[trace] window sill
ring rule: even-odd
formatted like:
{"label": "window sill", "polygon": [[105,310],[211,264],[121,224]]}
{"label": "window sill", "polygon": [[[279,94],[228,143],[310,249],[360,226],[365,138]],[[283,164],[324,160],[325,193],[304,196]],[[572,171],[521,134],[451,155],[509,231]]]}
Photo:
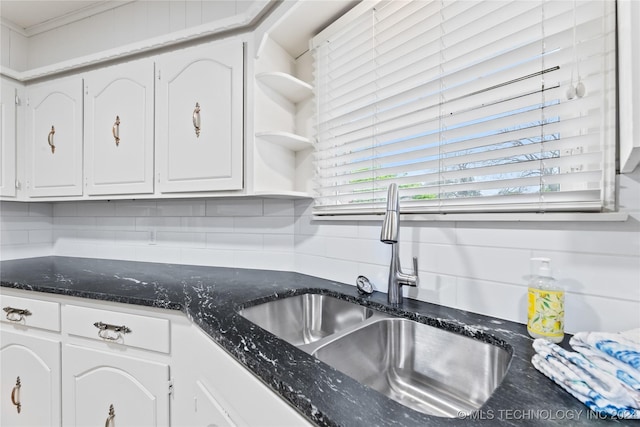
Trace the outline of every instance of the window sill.
{"label": "window sill", "polygon": [[[552,212],[548,213],[472,213],[466,214],[462,213],[442,214],[401,214],[401,222],[434,222],[438,221],[447,222],[458,222],[471,221],[478,222],[482,221],[501,222],[623,222],[628,219],[629,214],[625,212],[599,213],[585,213]],[[368,215],[329,215],[325,216],[313,215],[312,220],[317,221],[381,221],[383,214],[372,214]]]}

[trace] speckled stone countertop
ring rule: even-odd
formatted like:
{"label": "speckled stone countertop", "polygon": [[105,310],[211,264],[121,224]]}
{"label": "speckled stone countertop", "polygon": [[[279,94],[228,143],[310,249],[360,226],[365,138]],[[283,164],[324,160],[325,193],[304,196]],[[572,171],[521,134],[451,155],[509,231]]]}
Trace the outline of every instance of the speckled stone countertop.
{"label": "speckled stone countertop", "polygon": [[[4,287],[182,311],[214,340],[310,420],[320,426],[443,426],[483,424],[565,426],[569,425],[630,424],[631,421],[600,419],[580,403],[533,368],[530,362],[533,351],[524,325],[432,304],[406,299],[400,308],[389,307],[384,293],[376,292],[370,296],[359,296],[355,287],[297,273],[61,257],[45,257],[0,262],[0,286]],[[449,330],[502,346],[512,352],[511,364],[504,380],[474,418],[443,418],[426,415],[412,410],[363,385],[249,322],[237,313],[239,309],[262,302],[306,292],[322,293],[357,302],[375,309]]]}

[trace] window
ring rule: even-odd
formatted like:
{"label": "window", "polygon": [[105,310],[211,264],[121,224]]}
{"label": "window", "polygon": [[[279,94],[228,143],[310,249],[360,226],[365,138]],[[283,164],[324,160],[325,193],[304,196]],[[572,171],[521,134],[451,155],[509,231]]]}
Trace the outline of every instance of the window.
{"label": "window", "polygon": [[389,182],[399,183],[402,212],[484,212],[603,211],[614,210],[616,114],[615,2],[547,0],[513,1],[395,1],[363,2],[313,39],[316,98],[316,214],[372,213],[383,209]]}

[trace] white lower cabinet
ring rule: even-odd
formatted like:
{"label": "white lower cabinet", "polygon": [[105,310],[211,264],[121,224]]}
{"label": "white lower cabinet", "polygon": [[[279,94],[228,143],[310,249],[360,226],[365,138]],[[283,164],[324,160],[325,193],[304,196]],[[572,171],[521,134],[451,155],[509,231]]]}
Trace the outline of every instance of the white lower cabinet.
{"label": "white lower cabinet", "polygon": [[169,374],[170,350],[169,320],[146,315],[142,312],[127,307],[99,308],[74,303],[62,305],[63,332],[68,335],[62,354],[62,370],[63,418],[65,426],[79,426],[102,425],[109,427],[119,426],[152,427],[170,425],[170,398],[171,386]]}
{"label": "white lower cabinet", "polygon": [[103,303],[75,298],[52,296],[30,298],[31,292],[0,289],[0,305],[31,313],[22,317],[13,314],[14,322],[0,317],[0,426],[91,426],[120,427],[175,426],[179,427],[284,426],[311,426],[308,421],[181,313],[114,303]]}
{"label": "white lower cabinet", "polygon": [[61,426],[61,369],[60,310],[59,303],[18,296],[8,296],[3,290],[0,296],[0,306],[3,310],[0,320],[0,426]]}
{"label": "white lower cabinet", "polygon": [[207,386],[201,380],[196,380],[194,386],[193,392],[194,404],[194,425],[198,426],[215,427],[231,427],[235,426],[230,416],[224,408],[213,395]]}
{"label": "white lower cabinet", "polygon": [[63,389],[63,413],[66,426],[103,426],[107,427],[122,426],[149,427],[169,426],[169,365],[133,357],[123,356],[109,352],[85,348],[74,345],[65,345],[63,352],[63,370],[64,374]]}
{"label": "white lower cabinet", "polygon": [[173,371],[177,382],[180,377],[180,393],[176,384],[174,415],[175,424],[179,426],[185,425],[201,427],[244,426],[278,427],[291,426],[312,426],[309,422],[291,406],[279,397],[273,391],[194,325],[183,326],[174,324],[173,335],[174,362]]}
{"label": "white lower cabinet", "polygon": [[16,427],[23,426],[60,426],[60,342],[44,338],[29,336],[26,331],[21,333],[8,332],[3,328],[0,335],[0,425]]}

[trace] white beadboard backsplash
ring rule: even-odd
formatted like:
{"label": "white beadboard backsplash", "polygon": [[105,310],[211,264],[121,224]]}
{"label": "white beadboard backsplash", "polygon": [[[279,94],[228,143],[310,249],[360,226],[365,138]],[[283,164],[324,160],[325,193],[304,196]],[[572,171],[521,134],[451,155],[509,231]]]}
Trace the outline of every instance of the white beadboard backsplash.
{"label": "white beadboard backsplash", "polygon": [[[391,247],[379,242],[380,222],[312,221],[310,201],[252,198],[217,199],[35,203],[0,202],[1,259],[54,255],[279,270],[290,270],[352,284],[358,275],[366,275],[378,290],[385,292]],[[405,269],[412,269],[411,256],[419,258],[420,284],[418,288],[405,289],[405,295],[422,300],[525,323],[527,283],[524,276],[529,273],[529,258],[536,256],[551,257],[555,275],[566,289],[566,330],[573,333],[582,330],[615,331],[640,327],[640,169],[632,174],[620,175],[620,208],[631,216],[627,222],[407,222],[401,227],[400,240],[401,261]]]}

